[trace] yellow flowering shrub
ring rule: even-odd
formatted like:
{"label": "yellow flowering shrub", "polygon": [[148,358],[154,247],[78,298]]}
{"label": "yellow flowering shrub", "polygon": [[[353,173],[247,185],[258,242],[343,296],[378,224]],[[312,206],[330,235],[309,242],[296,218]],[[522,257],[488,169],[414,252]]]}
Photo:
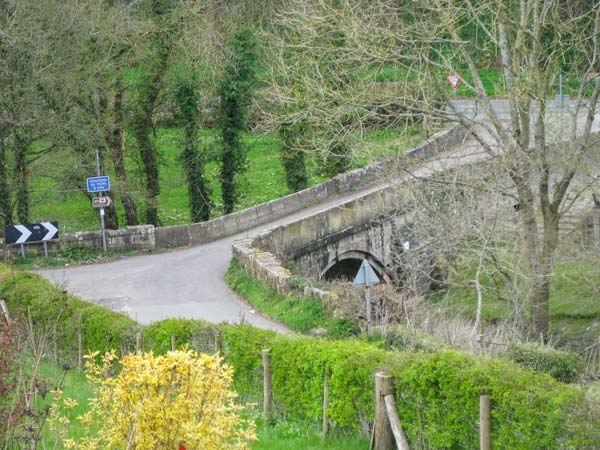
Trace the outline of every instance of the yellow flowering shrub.
{"label": "yellow flowering shrub", "polygon": [[96,387],[97,395],[91,399],[89,412],[78,418],[86,431],[85,436],[77,440],[67,437],[67,424],[60,412],[73,407],[73,402],[58,395],[50,416],[50,427],[60,438],[65,449],[103,449],[162,450],[184,448],[188,450],[234,449],[247,449],[250,441],[256,439],[253,423],[241,419],[239,415],[242,407],[233,403],[237,395],[229,389],[232,379],[232,369],[223,363],[218,355],[198,354],[190,350],[179,350],[158,357],[148,353],[126,355],[119,362],[119,369],[116,375],[110,375],[115,369],[116,356],[114,351],[103,356],[100,363],[95,362],[97,354],[89,355],[86,370],[87,377]]}

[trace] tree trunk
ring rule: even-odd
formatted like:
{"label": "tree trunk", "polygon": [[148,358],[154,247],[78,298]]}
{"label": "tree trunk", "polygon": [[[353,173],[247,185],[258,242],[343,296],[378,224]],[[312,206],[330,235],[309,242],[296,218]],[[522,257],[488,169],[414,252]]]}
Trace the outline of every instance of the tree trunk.
{"label": "tree trunk", "polygon": [[15,171],[17,182],[16,196],[17,202],[17,216],[20,223],[26,223],[29,221],[30,209],[30,200],[28,186],[28,167],[26,158],[29,142],[24,133],[26,133],[20,130],[15,132],[14,137]]}
{"label": "tree trunk", "polygon": [[168,45],[158,50],[158,60],[152,68],[150,73],[140,87],[140,105],[134,126],[135,133],[146,178],[146,223],[159,226],[158,207],[158,196],[160,192],[158,164],[155,145],[151,138],[154,129],[152,120],[161,86],[167,67],[170,50]]}
{"label": "tree trunk", "polygon": [[131,226],[138,225],[137,213],[134,200],[128,189],[128,178],[126,168],[124,162],[124,118],[122,105],[123,97],[123,88],[122,77],[119,69],[117,69],[115,84],[116,89],[113,108],[114,110],[114,123],[112,128],[109,132],[108,140],[117,180],[121,188],[121,199],[125,212],[126,225]]}
{"label": "tree trunk", "polygon": [[559,231],[559,214],[551,210],[547,210],[544,215],[544,232],[542,252],[540,256],[540,260],[537,266],[537,272],[532,274],[533,280],[531,304],[532,308],[532,339],[538,339],[541,337],[544,342],[548,341],[549,325],[549,305],[550,283],[553,272],[554,255],[558,245]]}
{"label": "tree trunk", "polygon": [[143,165],[146,177],[146,223],[159,226],[158,207],[158,197],[160,189],[158,167],[155,147],[150,138],[150,133],[152,129],[152,124],[151,120],[152,114],[150,110],[141,118],[136,135]]}
{"label": "tree trunk", "polygon": [[4,227],[13,225],[11,204],[10,199],[10,192],[8,182],[7,159],[5,142],[5,138],[3,135],[0,139],[0,234],[4,235]]}

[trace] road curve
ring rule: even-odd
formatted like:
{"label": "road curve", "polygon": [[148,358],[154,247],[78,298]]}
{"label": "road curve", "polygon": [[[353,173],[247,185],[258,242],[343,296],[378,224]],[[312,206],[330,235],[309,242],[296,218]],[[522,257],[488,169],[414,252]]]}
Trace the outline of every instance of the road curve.
{"label": "road curve", "polygon": [[[261,231],[283,223],[289,223],[341,204],[381,188],[385,183],[364,187],[352,193],[336,197],[318,205],[242,233],[199,246],[182,248],[160,253],[139,255],[108,262],[89,265],[65,267],[36,271],[41,275],[84,299],[111,309],[124,312],[144,324],[171,317],[179,317],[206,320],[215,323],[223,322],[238,323],[242,320],[255,326],[284,332],[289,331],[282,325],[264,317],[238,298],[223,279],[231,258],[231,245],[234,240],[251,236]],[[439,170],[443,166],[464,164],[481,157],[481,148],[472,138],[443,157],[430,162],[422,168],[424,174],[432,170]]]}

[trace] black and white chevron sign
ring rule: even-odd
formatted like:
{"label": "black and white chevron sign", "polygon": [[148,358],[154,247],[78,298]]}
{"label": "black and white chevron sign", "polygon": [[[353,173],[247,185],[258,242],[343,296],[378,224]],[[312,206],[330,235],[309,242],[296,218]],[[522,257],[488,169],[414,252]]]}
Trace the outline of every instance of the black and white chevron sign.
{"label": "black and white chevron sign", "polygon": [[28,224],[21,224],[13,226],[9,226],[5,227],[5,234],[6,244],[21,244],[33,242],[40,242],[58,239],[58,222],[40,222],[42,223]]}

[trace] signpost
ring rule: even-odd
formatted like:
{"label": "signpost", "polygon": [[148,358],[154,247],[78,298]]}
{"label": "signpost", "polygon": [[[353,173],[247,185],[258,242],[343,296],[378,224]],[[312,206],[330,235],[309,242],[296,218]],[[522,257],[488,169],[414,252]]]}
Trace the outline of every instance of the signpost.
{"label": "signpost", "polygon": [[[102,234],[103,250],[106,254],[107,250],[107,244],[104,217],[105,213],[104,208],[110,206],[111,202],[110,198],[104,197],[103,192],[110,190],[110,180],[109,176],[100,176],[100,159],[99,150],[96,148],[96,158],[97,176],[93,177],[87,178],[87,191],[91,193],[98,192],[99,196],[92,199],[92,206],[100,209],[100,217]],[[105,198],[109,200],[101,200]]]}
{"label": "signpost", "polygon": [[13,226],[9,226],[5,227],[5,232],[6,244],[20,244],[22,257],[25,258],[25,249],[24,244],[34,242],[43,242],[44,246],[45,257],[48,257],[47,241],[58,239],[58,222],[40,222],[42,223],[26,224],[20,224]]}
{"label": "signpost", "polygon": [[367,331],[369,336],[372,336],[371,315],[371,308],[370,285],[375,285],[381,283],[379,278],[366,258],[362,263],[353,282],[353,286],[366,286],[366,298],[367,320]]}

